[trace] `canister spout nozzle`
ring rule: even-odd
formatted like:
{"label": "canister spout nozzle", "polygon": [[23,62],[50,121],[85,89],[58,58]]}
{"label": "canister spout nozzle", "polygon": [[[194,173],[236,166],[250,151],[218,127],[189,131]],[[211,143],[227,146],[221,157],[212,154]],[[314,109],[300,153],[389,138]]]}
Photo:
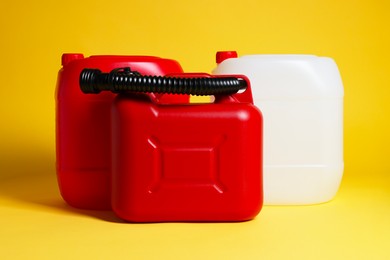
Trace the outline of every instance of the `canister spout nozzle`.
{"label": "canister spout nozzle", "polygon": [[89,93],[96,94],[102,91],[110,91],[116,93],[129,92],[156,93],[179,94],[203,95],[233,94],[242,89],[246,89],[248,85],[244,78],[226,76],[198,77],[149,76],[145,76],[128,68],[113,69],[110,73],[104,73],[97,69],[84,69],[80,75],[79,82],[81,90],[85,93]]}

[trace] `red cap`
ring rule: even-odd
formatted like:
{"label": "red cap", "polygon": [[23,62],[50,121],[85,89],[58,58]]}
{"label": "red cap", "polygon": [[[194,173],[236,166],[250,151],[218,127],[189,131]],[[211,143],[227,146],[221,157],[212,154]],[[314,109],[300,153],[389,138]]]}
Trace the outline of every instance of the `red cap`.
{"label": "red cap", "polygon": [[237,52],[235,51],[218,51],[216,54],[216,63],[218,64],[222,62],[227,59],[232,58],[237,58],[238,56]]}
{"label": "red cap", "polygon": [[75,53],[64,53],[62,56],[62,66],[64,66],[66,65],[70,62],[74,60],[81,59],[85,58],[83,54]]}

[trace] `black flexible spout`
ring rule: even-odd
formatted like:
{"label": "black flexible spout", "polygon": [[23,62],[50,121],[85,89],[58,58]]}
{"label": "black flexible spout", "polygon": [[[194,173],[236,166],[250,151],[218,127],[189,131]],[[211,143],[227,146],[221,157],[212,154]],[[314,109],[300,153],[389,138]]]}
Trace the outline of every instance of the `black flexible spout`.
{"label": "black flexible spout", "polygon": [[97,69],[85,69],[81,72],[79,81],[81,90],[85,93],[98,93],[102,91],[111,91],[115,93],[128,92],[158,93],[177,94],[206,95],[232,94],[247,87],[247,83],[244,79],[235,77],[221,77],[215,78],[199,77],[187,78],[163,76],[145,76],[141,75],[137,72],[131,71],[130,68],[121,68],[119,69],[115,69],[109,73],[103,73]]}

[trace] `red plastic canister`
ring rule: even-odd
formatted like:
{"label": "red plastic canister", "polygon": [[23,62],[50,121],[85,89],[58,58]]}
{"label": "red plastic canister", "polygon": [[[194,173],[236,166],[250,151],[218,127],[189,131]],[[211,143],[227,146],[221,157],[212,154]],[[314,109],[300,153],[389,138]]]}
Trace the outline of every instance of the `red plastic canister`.
{"label": "red plastic canister", "polygon": [[[94,95],[86,95],[80,90],[79,83],[80,72],[85,68],[95,68],[108,72],[115,68],[122,67],[129,67],[145,75],[163,75],[183,72],[181,66],[174,60],[148,56],[93,56],[86,58],[81,54],[63,54],[62,59],[63,66],[58,75],[56,94],[56,152],[57,160],[56,164],[58,181],[61,193],[65,201],[74,207],[86,209],[111,209],[110,173],[111,169],[111,150],[110,129],[111,117],[110,113],[112,101],[116,95],[106,92]],[[188,102],[188,96],[181,95],[176,97]]]}
{"label": "red plastic canister", "polygon": [[130,222],[197,221],[242,221],[254,218],[260,211],[263,203],[262,184],[262,114],[253,104],[250,86],[243,93],[225,96],[217,96],[214,103],[206,104],[161,104],[155,94],[119,94],[113,103],[112,118],[112,207],[118,216]]}

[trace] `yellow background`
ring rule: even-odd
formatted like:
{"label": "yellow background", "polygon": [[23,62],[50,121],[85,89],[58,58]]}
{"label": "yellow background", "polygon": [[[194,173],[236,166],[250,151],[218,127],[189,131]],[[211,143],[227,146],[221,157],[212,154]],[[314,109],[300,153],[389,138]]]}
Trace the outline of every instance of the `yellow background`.
{"label": "yellow background", "polygon": [[[175,0],[155,1],[89,1],[57,1],[28,0],[24,1],[3,1],[0,8],[0,81],[0,259],[114,259],[235,259],[390,259],[390,166],[389,161],[390,63],[390,2],[385,0],[356,1],[348,0],[317,1],[313,0],[283,1],[246,0],[234,1],[179,1]],[[258,53],[302,53],[333,57],[338,64],[345,88],[345,175],[339,193],[332,202],[320,205],[295,207],[265,207],[255,221],[241,223],[197,224],[180,223],[150,224],[124,224],[110,212],[99,212],[76,210],[65,205],[58,192],[55,176],[54,134],[55,116],[54,90],[62,52],[81,52],[86,55],[101,54],[129,54],[154,55],[178,60],[186,71],[210,72],[215,65],[214,56],[217,50],[237,50],[240,55]]]}

